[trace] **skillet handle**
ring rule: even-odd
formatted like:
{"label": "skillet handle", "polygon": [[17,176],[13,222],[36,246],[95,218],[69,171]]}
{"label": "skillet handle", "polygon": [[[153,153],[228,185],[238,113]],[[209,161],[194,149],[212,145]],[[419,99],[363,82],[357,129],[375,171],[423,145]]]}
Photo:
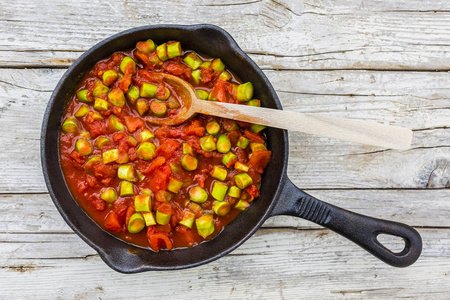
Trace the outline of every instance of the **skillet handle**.
{"label": "skillet handle", "polygon": [[[420,256],[422,249],[422,240],[418,232],[413,228],[407,225],[401,223],[373,218],[355,213],[346,210],[321,201],[307,194],[299,189],[287,178],[280,198],[271,215],[289,215],[303,218],[328,228],[345,237],[357,244],[379,259],[390,265],[397,267],[406,267],[414,263]],[[391,251],[379,242],[376,237],[380,234],[387,234],[402,237],[406,245],[402,251],[395,253]]]}

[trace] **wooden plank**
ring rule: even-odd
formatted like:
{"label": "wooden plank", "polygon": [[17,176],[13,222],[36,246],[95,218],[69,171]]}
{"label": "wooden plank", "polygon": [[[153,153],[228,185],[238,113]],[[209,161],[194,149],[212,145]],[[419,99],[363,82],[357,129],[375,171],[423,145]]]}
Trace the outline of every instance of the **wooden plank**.
{"label": "wooden plank", "polygon": [[135,288],[141,286],[150,287],[152,297],[171,298],[183,295],[183,299],[215,298],[246,299],[295,299],[299,297],[319,299],[387,299],[421,298],[446,299],[450,290],[448,283],[448,271],[450,267],[450,230],[424,229],[420,230],[425,242],[422,256],[414,265],[403,269],[397,269],[384,264],[361,249],[335,234],[324,230],[266,230],[260,231],[242,246],[229,255],[209,264],[191,269],[169,272],[149,272],[141,274],[123,275],[109,269],[91,249],[77,238],[73,240],[65,235],[23,235],[21,240],[1,233],[0,239],[9,239],[9,243],[3,244],[0,248],[0,298],[16,298],[20,289],[20,298],[47,299],[61,298],[90,299],[96,298],[109,299],[129,299],[135,297],[149,297],[149,288]]}
{"label": "wooden plank", "polygon": [[[442,189],[432,189],[428,190],[317,190],[305,191],[319,199],[355,212],[372,216],[378,218],[388,219],[399,222],[407,223],[412,226],[439,227],[450,227],[450,222],[448,215],[450,210],[449,191]],[[0,221],[0,233],[12,233],[16,234],[33,233],[69,233],[73,232],[66,224],[56,209],[48,194],[31,195],[27,194],[0,195],[0,213],[2,217]],[[305,220],[288,216],[277,216],[267,220],[263,226],[267,228],[282,228],[317,229],[322,227]],[[19,211],[22,218],[17,218]]]}
{"label": "wooden plank", "polygon": [[[412,128],[415,132],[412,149],[402,152],[343,142],[297,133],[290,133],[290,154],[289,175],[296,184],[304,189],[337,188],[443,188],[448,186],[450,152],[449,137],[450,103],[449,96],[450,78],[447,73],[419,72],[342,71],[310,71],[306,72],[284,71],[267,71],[266,73],[276,88],[284,108],[293,111],[319,113],[329,115],[378,121]],[[0,139],[3,149],[0,153],[0,172],[9,176],[0,182],[0,192],[46,192],[39,162],[36,158],[39,157],[40,128],[44,111],[52,91],[65,69],[0,69],[0,127],[9,129],[0,132]]]}
{"label": "wooden plank", "polygon": [[[4,29],[0,39],[0,66],[19,67],[54,66],[70,64],[78,55],[106,37],[129,28],[151,24],[192,24],[194,14],[196,23],[213,23],[229,31],[246,52],[262,67],[268,69],[399,69],[450,70],[450,53],[448,49],[450,41],[450,29],[447,25],[450,19],[449,4],[445,1],[391,1],[387,0],[373,1],[331,1],[311,0],[301,1],[293,0],[271,1],[210,1],[198,0],[187,2],[177,1],[168,12],[166,0],[144,1],[134,0],[123,2],[97,1],[52,1],[4,0],[0,13],[0,26]],[[108,14],[97,14],[107,9]]]}

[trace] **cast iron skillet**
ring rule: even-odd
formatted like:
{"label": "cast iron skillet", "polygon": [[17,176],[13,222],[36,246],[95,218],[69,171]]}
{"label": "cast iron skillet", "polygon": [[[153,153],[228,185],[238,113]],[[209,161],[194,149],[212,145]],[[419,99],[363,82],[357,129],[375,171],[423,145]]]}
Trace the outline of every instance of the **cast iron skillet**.
{"label": "cast iron skillet", "polygon": [[[151,38],[158,44],[172,39],[180,41],[185,49],[191,49],[215,57],[220,57],[244,82],[249,81],[253,83],[256,93],[255,97],[261,100],[265,107],[282,109],[278,98],[272,86],[264,74],[250,58],[241,50],[229,34],[220,28],[212,25],[194,25],[190,26],[168,25],[157,25],[135,28],[119,33],[95,45],[74,62],[58,83],[50,99],[43,121],[41,140],[41,160],[46,183],[55,205],[69,226],[87,243],[97,251],[106,264],[115,270],[125,273],[133,273],[152,270],[162,270],[181,269],[201,265],[222,257],[236,248],[249,238],[269,217],[277,215],[291,215],[306,219],[328,228],[351,240],[386,263],[398,267],[406,267],[415,262],[421,253],[422,243],[420,235],[412,228],[404,224],[376,219],[350,212],[318,200],[297,188],[287,177],[286,172],[288,157],[288,138],[286,130],[267,128],[268,148],[273,151],[272,159],[267,167],[263,176],[260,197],[245,211],[230,224],[215,238],[208,242],[189,248],[156,252],[129,244],[117,238],[100,228],[78,205],[72,196],[65,182],[59,161],[58,137],[65,104],[84,75],[95,63],[117,51],[134,48],[137,41]],[[401,252],[393,253],[376,240],[380,232],[404,238],[405,246]]]}

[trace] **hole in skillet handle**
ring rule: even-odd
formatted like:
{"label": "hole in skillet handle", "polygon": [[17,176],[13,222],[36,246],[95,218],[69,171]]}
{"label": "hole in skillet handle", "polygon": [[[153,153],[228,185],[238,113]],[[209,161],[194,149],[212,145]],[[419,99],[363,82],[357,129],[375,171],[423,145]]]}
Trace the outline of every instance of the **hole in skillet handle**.
{"label": "hole in skillet handle", "polygon": [[[328,228],[345,237],[357,244],[373,255],[389,265],[397,267],[406,267],[414,263],[420,256],[422,249],[422,239],[418,232],[413,228],[407,225],[401,223],[373,218],[355,213],[346,210],[321,201],[305,193],[298,188],[287,178],[281,195],[271,215],[289,215],[303,218]],[[386,234],[404,239],[404,248],[398,252],[394,252],[390,250],[379,241],[378,236]]]}

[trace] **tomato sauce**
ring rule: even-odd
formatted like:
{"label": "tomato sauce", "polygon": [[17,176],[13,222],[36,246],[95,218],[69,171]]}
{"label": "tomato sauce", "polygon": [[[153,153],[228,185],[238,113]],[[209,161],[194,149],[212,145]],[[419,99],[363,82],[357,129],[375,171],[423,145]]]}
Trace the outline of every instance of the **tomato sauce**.
{"label": "tomato sauce", "polygon": [[[213,238],[258,197],[261,175],[272,154],[266,149],[264,136],[258,128],[250,124],[204,115],[198,115],[183,124],[175,126],[156,126],[145,121],[146,116],[160,112],[151,110],[153,102],[166,111],[162,117],[170,118],[176,116],[182,104],[175,89],[164,82],[159,73],[164,72],[178,76],[192,84],[212,101],[220,101],[247,104],[251,103],[247,93],[244,101],[238,93],[244,86],[234,74],[223,66],[220,60],[197,54],[193,62],[187,58],[195,52],[174,47],[176,42],[169,42],[157,47],[148,41],[137,43],[137,48],[124,52],[118,52],[107,58],[98,62],[83,79],[66,107],[60,135],[60,161],[67,184],[77,202],[98,225],[125,241],[154,250],[189,247]],[[192,187],[200,187],[207,195],[206,201],[195,198]],[[220,126],[217,132],[209,133],[205,126],[214,120]],[[185,155],[196,161],[196,168],[182,162]],[[211,150],[202,138],[209,136],[215,149]],[[219,146],[219,140],[225,140],[231,147],[227,149]],[[145,94],[145,87],[156,88],[153,95]],[[149,207],[144,209],[137,203],[139,197]],[[225,172],[225,177],[217,175],[215,171]],[[166,51],[172,58],[165,57],[161,49]],[[224,156],[230,156],[232,160],[224,161]],[[115,92],[124,97],[113,97]],[[126,193],[125,183],[131,188]]]}

